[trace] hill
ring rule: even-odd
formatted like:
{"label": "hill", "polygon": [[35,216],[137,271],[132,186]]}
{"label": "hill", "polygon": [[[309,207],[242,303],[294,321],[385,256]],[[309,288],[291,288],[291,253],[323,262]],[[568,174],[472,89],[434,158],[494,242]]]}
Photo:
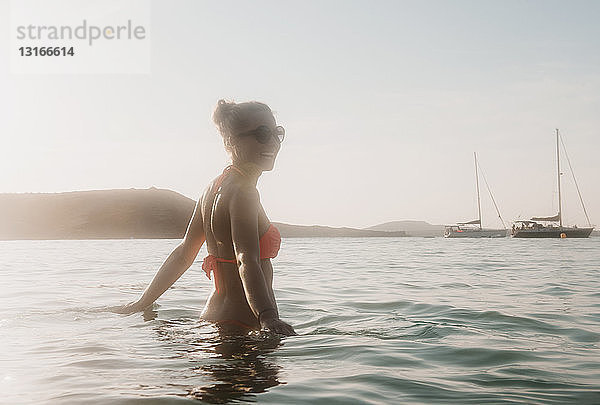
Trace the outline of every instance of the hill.
{"label": "hill", "polygon": [[407,236],[405,232],[401,231],[382,231],[374,230],[358,229],[343,227],[338,228],[314,225],[313,226],[295,225],[280,223],[274,223],[283,237],[403,237]]}
{"label": "hill", "polygon": [[389,232],[394,231],[402,231],[406,232],[407,236],[420,236],[424,237],[443,236],[444,230],[444,225],[433,225],[423,221],[405,220],[403,221],[396,221],[388,222],[366,228],[368,230],[385,231]]}
{"label": "hill", "polygon": [[185,231],[195,205],[194,201],[184,196],[169,190],[152,188],[148,189],[106,190],[72,192],[49,194],[30,193],[22,194],[0,194],[0,239],[92,239],[151,238],[181,238]]}

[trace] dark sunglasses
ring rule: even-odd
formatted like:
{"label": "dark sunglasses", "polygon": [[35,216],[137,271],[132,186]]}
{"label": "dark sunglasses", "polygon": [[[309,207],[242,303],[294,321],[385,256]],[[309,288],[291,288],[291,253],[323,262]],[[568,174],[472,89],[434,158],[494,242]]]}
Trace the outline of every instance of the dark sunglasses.
{"label": "dark sunglasses", "polygon": [[285,137],[285,130],[283,126],[276,126],[273,130],[267,126],[261,125],[255,129],[245,132],[239,134],[236,136],[254,136],[257,141],[262,144],[267,144],[271,137],[275,137],[278,142],[282,143]]}

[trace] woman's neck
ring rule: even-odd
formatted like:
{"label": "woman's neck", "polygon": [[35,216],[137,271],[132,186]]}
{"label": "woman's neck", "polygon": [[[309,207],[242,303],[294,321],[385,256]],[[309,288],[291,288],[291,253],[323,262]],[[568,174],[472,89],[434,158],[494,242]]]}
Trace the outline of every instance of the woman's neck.
{"label": "woman's neck", "polygon": [[262,170],[258,166],[253,163],[249,162],[238,162],[234,161],[232,164],[233,167],[237,169],[255,185],[257,184],[258,179],[262,173]]}

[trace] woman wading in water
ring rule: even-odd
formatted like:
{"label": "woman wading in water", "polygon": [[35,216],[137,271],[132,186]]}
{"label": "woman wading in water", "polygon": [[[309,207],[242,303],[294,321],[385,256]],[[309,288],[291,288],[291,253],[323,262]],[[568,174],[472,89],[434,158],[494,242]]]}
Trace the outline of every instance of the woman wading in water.
{"label": "woman wading in water", "polygon": [[220,100],[213,115],[213,119],[221,135],[232,162],[221,175],[209,184],[196,206],[182,243],[173,250],[139,300],[121,307],[117,312],[126,313],[140,311],[148,307],[170,287],[193,263],[202,244],[206,241],[209,254],[204,260],[202,267],[208,277],[213,279],[215,288],[211,294],[201,315],[202,319],[215,322],[221,326],[245,331],[263,329],[285,335],[295,335],[294,328],[280,319],[272,286],[273,270],[270,259],[277,255],[281,239],[278,231],[270,222],[260,202],[259,194],[256,188],[257,181],[262,172],[271,171],[285,134],[284,127],[278,126],[268,105],[258,102],[232,103]]}

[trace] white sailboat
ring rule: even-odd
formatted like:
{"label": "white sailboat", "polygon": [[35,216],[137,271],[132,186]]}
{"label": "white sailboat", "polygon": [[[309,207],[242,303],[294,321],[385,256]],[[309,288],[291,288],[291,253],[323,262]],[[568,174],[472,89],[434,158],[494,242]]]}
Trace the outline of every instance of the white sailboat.
{"label": "white sailboat", "polygon": [[[459,223],[445,227],[444,238],[501,238],[507,236],[507,229],[497,229],[483,228],[482,224],[481,207],[478,166],[477,156],[474,151],[477,196],[478,212],[478,219],[466,222]],[[485,182],[489,193],[499,217],[504,226],[504,223],[490,189],[486,180]]]}
{"label": "white sailboat", "polygon": [[561,138],[558,129],[556,129],[556,145],[557,167],[558,199],[558,214],[550,217],[534,217],[529,220],[521,220],[515,221],[512,227],[512,236],[516,238],[588,238],[592,232],[594,228],[591,224],[576,180],[563,142],[563,147],[580,200],[585,215],[588,223],[588,227],[564,226],[563,221],[561,187],[560,143]]}

